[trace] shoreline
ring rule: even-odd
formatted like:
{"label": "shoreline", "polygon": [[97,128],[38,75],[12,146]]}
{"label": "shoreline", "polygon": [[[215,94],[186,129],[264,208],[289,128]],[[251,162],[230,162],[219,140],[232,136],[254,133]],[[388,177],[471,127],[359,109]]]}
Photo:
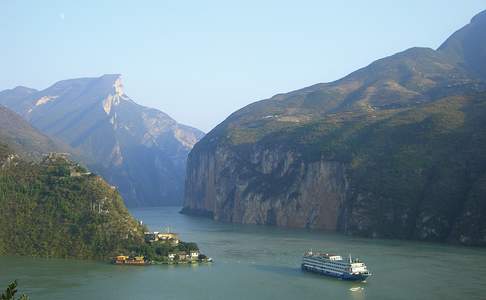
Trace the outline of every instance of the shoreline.
{"label": "shoreline", "polygon": [[120,265],[139,266],[160,265],[179,265],[200,264],[208,264],[213,263],[212,257],[207,259],[201,260],[181,261],[147,261],[136,263],[124,262],[126,263],[117,263],[116,261],[112,260],[109,264],[116,265]]}

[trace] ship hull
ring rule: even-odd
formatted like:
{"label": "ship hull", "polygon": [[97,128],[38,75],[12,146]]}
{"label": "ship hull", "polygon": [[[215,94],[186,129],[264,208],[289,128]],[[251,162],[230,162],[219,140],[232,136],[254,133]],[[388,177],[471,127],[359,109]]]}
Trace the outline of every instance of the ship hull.
{"label": "ship hull", "polygon": [[353,281],[364,281],[371,275],[367,274],[358,274],[338,273],[332,272],[324,270],[322,270],[310,267],[303,264],[302,265],[302,270],[305,271],[314,273],[326,276],[337,278],[342,280]]}

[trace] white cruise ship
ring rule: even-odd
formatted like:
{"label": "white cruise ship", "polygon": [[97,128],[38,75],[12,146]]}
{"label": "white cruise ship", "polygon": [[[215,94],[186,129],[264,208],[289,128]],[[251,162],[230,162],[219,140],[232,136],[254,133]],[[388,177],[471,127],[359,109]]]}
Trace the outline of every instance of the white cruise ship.
{"label": "white cruise ship", "polygon": [[302,266],[301,264],[303,270],[317,273],[324,275],[330,276],[345,280],[363,281],[367,279],[371,274],[364,263],[357,258],[353,259],[349,255],[349,258],[345,260],[339,255],[324,253],[318,253],[310,251],[305,253],[303,257]]}

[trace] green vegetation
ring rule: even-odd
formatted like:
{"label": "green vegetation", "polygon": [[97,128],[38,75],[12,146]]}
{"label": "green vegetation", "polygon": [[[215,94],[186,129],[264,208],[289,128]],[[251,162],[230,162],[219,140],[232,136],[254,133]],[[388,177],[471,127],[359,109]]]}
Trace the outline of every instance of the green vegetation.
{"label": "green vegetation", "polygon": [[13,155],[7,146],[3,145],[0,149],[0,217],[0,254],[26,255],[53,257],[106,258],[127,251],[137,245],[142,245],[144,228],[130,215],[117,191],[97,176],[91,174],[85,169],[58,155],[46,157],[39,163],[28,162]]}
{"label": "green vegetation", "polygon": [[[355,132],[336,147],[334,154],[342,151],[349,154],[350,174],[354,196],[349,204],[347,230],[351,232],[357,232],[371,236],[376,235],[389,237],[414,238],[443,241],[454,240],[469,244],[486,244],[486,200],[473,196],[473,191],[483,188],[486,175],[486,110],[486,94],[467,97],[452,97],[399,113],[393,117],[367,126]],[[358,212],[366,216],[365,227],[353,217]]]}
{"label": "green vegetation", "polygon": [[30,299],[25,295],[23,293],[20,297],[16,298],[15,296],[17,293],[17,281],[15,280],[14,282],[10,283],[6,290],[0,295],[0,300],[26,300]]}
{"label": "green vegetation", "polygon": [[[188,242],[181,242],[175,245],[167,242],[159,241],[155,241],[157,242],[147,243],[141,246],[138,246],[131,249],[131,255],[143,255],[146,259],[150,261],[161,262],[167,262],[169,253],[178,253],[183,252],[198,251],[199,249],[196,243]],[[176,261],[178,258],[176,255]]]}
{"label": "green vegetation", "polygon": [[0,255],[23,255],[49,257],[71,257],[105,259],[120,255],[143,256],[150,261],[165,261],[169,253],[189,252],[198,249],[197,244],[182,242],[176,244],[159,241],[150,243],[145,241],[144,234],[148,229],[138,224],[129,213],[116,189],[104,182],[102,178],[91,173],[83,167],[70,161],[63,154],[50,154],[38,163],[25,161],[12,153],[8,146],[0,143],[0,216]]}
{"label": "green vegetation", "polygon": [[[349,180],[348,197],[342,208],[338,226],[341,231],[368,236],[423,239],[441,241],[458,241],[465,244],[486,245],[486,203],[485,199],[486,181],[486,93],[470,93],[464,96],[446,97],[433,102],[409,107],[370,111],[353,111],[329,114],[290,126],[275,119],[256,126],[221,126],[215,134],[219,137],[217,146],[230,148],[238,155],[238,165],[235,169],[244,170],[248,185],[243,193],[261,193],[264,199],[272,198],[289,199],[288,191],[298,176],[300,162],[310,163],[321,160],[340,162],[347,166],[347,175]],[[295,153],[298,158],[284,175],[260,173],[252,163],[251,154],[263,150]],[[210,148],[217,145],[196,145],[197,150]]]}

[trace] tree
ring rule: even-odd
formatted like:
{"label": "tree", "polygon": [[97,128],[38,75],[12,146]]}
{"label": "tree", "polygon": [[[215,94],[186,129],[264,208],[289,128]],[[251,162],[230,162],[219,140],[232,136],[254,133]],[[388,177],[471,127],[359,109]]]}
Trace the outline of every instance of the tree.
{"label": "tree", "polygon": [[180,242],[178,246],[179,250],[182,251],[195,251],[199,250],[198,245],[196,243],[190,242]]}
{"label": "tree", "polygon": [[[15,295],[17,292],[17,280],[16,280],[9,284],[9,285],[6,290],[2,293],[0,299],[3,300],[16,300]],[[25,295],[23,294],[18,298],[16,299],[20,300],[26,300],[30,299]]]}

